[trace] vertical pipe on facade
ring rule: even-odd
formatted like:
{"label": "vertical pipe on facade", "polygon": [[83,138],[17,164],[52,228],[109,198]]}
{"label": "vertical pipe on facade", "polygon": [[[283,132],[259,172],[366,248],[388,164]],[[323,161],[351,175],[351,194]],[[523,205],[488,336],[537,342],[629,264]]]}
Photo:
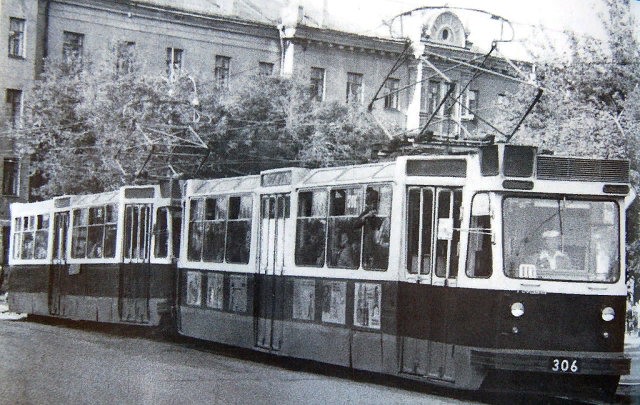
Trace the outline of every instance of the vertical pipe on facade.
{"label": "vertical pipe on facade", "polygon": [[50,0],[45,0],[45,8],[44,25],[43,32],[44,30],[43,49],[43,56],[45,59],[48,55],[48,32],[49,24],[50,4]]}

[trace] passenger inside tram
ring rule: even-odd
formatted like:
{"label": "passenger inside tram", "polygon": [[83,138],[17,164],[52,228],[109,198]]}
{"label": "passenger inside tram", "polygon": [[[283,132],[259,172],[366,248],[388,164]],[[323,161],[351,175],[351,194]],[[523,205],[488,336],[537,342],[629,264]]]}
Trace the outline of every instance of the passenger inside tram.
{"label": "passenger inside tram", "polygon": [[540,251],[531,261],[531,263],[536,265],[537,270],[553,270],[562,269],[567,270],[572,269],[572,261],[568,254],[561,249],[561,236],[559,231],[554,229],[549,229],[542,232],[541,237],[543,245]]}
{"label": "passenger inside tram", "polygon": [[364,257],[363,261],[365,268],[378,269],[386,269],[388,265],[390,230],[390,220],[389,216],[383,216],[379,209],[380,207],[380,192],[372,188],[367,188],[366,193],[364,210],[357,219],[355,224],[356,228],[364,227]]}

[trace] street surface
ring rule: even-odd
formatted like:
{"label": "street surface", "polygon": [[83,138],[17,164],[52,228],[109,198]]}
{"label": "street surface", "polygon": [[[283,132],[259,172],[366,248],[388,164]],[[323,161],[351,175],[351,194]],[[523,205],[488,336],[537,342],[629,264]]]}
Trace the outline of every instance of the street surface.
{"label": "street surface", "polygon": [[435,396],[427,392],[413,391],[377,383],[351,380],[349,375],[337,376],[323,374],[321,370],[299,370],[308,366],[308,362],[302,362],[302,366],[250,351],[190,341],[173,342],[141,335],[145,333],[111,327],[101,329],[100,325],[83,325],[78,323],[7,321],[0,322],[0,404],[226,404],[426,404],[443,405],[475,403],[467,400]]}
{"label": "street surface", "polygon": [[[343,368],[276,357],[256,352],[189,339],[178,338],[174,341],[156,336],[144,328],[53,320],[40,318],[27,320],[5,311],[0,301],[0,405],[19,404],[160,404],[331,404],[423,404],[436,405],[487,404],[546,404],[567,403],[548,400],[473,394],[427,387],[417,387],[412,383],[389,377],[349,371]],[[639,358],[632,367],[633,375],[626,380],[640,380],[640,339],[636,339],[628,345]],[[636,397],[626,397],[618,403],[624,404],[640,403]]]}

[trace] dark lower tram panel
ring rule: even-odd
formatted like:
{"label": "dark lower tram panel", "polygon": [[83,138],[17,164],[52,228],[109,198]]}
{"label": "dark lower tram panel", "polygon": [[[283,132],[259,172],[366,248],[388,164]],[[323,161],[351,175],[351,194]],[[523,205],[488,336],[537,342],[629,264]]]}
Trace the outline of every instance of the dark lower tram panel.
{"label": "dark lower tram panel", "polygon": [[[509,390],[509,380],[515,390],[531,385],[536,392],[560,393],[583,384],[596,382],[595,394],[609,393],[621,374],[629,373],[630,361],[622,355],[624,327],[617,319],[609,324],[602,321],[600,312],[603,306],[613,306],[618,314],[623,313],[624,297],[569,296],[560,294],[534,295],[498,291],[435,287],[426,285],[370,280],[347,280],[216,272],[183,269],[180,274],[178,331],[183,335],[298,358],[308,359],[357,369],[400,376],[420,381],[465,389]],[[519,320],[509,312],[514,300],[523,302],[528,312]],[[572,316],[561,316],[556,307],[575,311]],[[572,371],[570,361],[578,359],[579,368]],[[558,371],[552,371],[554,359],[559,362]],[[569,362],[566,370],[562,370],[562,360]]]}
{"label": "dark lower tram panel", "polygon": [[68,319],[113,323],[125,323],[155,326],[174,323],[175,267],[169,265],[147,264],[95,264],[36,266],[14,266],[10,268],[8,280],[9,309],[14,312],[57,317]]}

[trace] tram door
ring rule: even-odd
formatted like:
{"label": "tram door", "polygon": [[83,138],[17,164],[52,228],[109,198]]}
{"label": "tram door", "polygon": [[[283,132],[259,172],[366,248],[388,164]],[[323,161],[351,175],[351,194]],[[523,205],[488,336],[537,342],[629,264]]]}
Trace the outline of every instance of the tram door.
{"label": "tram door", "polygon": [[257,280],[257,297],[258,311],[256,341],[256,346],[272,350],[280,350],[282,342],[284,296],[285,289],[284,280],[282,276],[284,269],[285,227],[290,215],[290,194],[272,194],[261,196],[261,212],[259,260],[259,272]]}
{"label": "tram door", "polygon": [[57,212],[54,215],[53,254],[53,260],[50,269],[49,298],[48,300],[49,308],[50,315],[62,315],[61,301],[66,292],[65,282],[68,269],[66,262],[67,252],[67,246],[69,223],[69,211]]}
{"label": "tram door", "polygon": [[[402,326],[402,330],[420,329],[420,336],[403,336],[402,355],[402,372],[448,381],[455,381],[454,353],[456,347],[449,342],[449,328],[448,321],[454,314],[455,307],[451,287],[456,287],[459,254],[462,190],[456,189],[429,187],[409,187],[407,199],[407,281],[417,284],[407,290],[418,295],[412,304],[418,307],[408,309],[415,317],[400,317],[398,321],[408,323]],[[415,325],[418,318],[425,324],[421,326]]]}
{"label": "tram door", "polygon": [[152,220],[151,213],[151,204],[126,204],[125,208],[124,241],[124,263],[121,264],[119,286],[119,297],[118,304],[121,320],[126,322],[145,323],[149,321],[150,279],[151,266],[150,261],[150,248]]}

